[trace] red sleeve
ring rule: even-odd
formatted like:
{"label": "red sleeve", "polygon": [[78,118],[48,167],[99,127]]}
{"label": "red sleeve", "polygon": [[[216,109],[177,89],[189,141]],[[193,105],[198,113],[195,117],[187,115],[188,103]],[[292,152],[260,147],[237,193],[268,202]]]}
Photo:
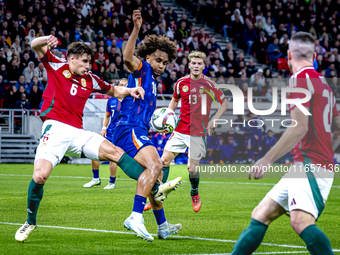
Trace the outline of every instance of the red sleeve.
{"label": "red sleeve", "polygon": [[67,64],[67,60],[66,60],[59,58],[52,54],[50,50],[48,48],[45,54],[40,60],[43,64],[46,69],[49,70],[47,69],[53,68],[54,70],[58,69],[61,65]]}
{"label": "red sleeve", "polygon": [[92,74],[92,72],[89,72],[90,77],[91,76],[93,84],[93,92],[98,92],[104,94],[105,94],[111,89],[111,85],[108,83],[102,80],[96,75]]}
{"label": "red sleeve", "polygon": [[[314,90],[313,86],[311,82],[312,79],[309,79],[310,84],[308,85],[311,86],[312,86],[310,90],[307,83],[307,79],[305,75],[306,74],[301,74],[296,77],[294,76],[290,78],[288,85],[289,88],[302,88],[307,90],[311,92],[312,96],[313,94]],[[306,97],[307,96],[303,93],[295,92],[289,92],[287,96],[288,99],[302,99]],[[301,104],[304,106],[308,108],[310,108],[310,101],[312,100],[310,100],[305,103]],[[289,105],[289,112],[293,110],[296,106],[294,103],[293,105]]]}

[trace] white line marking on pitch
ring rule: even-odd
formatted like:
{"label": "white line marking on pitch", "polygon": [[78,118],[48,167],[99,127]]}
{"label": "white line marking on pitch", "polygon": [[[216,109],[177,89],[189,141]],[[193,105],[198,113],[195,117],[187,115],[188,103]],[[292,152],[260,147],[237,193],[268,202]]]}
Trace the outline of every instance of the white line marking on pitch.
{"label": "white line marking on pitch", "polygon": [[[220,182],[204,181],[200,181],[200,183],[205,183],[214,184],[218,183],[219,184],[234,184],[253,185],[264,185],[273,186],[277,184],[275,183],[258,183],[240,182]],[[73,176],[56,176],[50,175],[49,178],[67,178],[84,179],[88,179],[92,177]],[[32,175],[28,175],[10,174],[0,174],[0,176],[15,176],[32,177]],[[133,179],[123,178],[119,178],[116,180],[129,181],[134,181]],[[335,185],[331,187],[334,188],[340,188],[340,186]],[[101,179],[107,180],[110,178],[102,178],[101,176]],[[190,182],[188,181],[181,181],[184,182]]]}
{"label": "white line marking on pitch", "polygon": [[[38,227],[49,228],[61,229],[72,230],[88,231],[93,232],[116,233],[114,234],[135,234],[131,232],[120,231],[106,230],[94,229],[80,228],[68,227],[56,226],[42,225],[38,225]],[[233,240],[216,239],[208,238],[196,237],[184,236],[176,235],[172,235],[172,237],[182,239],[191,239],[195,240],[212,241],[221,242],[234,243],[237,241]],[[306,247],[302,246],[290,245],[280,244],[262,243],[262,245],[271,246],[281,247],[306,249]],[[0,224],[7,225],[16,225],[20,226],[23,224],[19,223],[1,222],[0,223]],[[257,254],[271,254],[290,253],[295,253],[293,252],[279,252],[275,253],[271,252],[267,253],[254,253]],[[333,249],[334,252],[339,252],[340,250],[338,249]],[[156,234],[152,234],[150,235],[157,236],[157,234]],[[294,252],[297,253],[306,253],[304,252]]]}

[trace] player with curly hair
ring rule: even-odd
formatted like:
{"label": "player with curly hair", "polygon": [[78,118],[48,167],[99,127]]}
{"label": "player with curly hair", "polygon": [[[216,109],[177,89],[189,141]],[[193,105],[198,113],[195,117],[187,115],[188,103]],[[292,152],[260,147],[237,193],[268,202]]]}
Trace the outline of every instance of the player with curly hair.
{"label": "player with curly hair", "polygon": [[135,47],[139,31],[142,24],[142,18],[139,10],[135,10],[133,13],[134,28],[126,45],[123,55],[124,62],[130,71],[127,88],[142,87],[145,91],[145,96],[143,100],[131,100],[127,98],[122,101],[120,113],[115,131],[113,135],[113,143],[121,148],[126,152],[118,163],[124,172],[132,178],[138,180],[133,209],[131,215],[125,220],[124,225],[127,229],[132,230],[138,236],[149,241],[154,241],[153,237],[149,234],[144,225],[143,220],[143,210],[148,196],[152,202],[154,212],[158,226],[158,237],[163,240],[170,234],[176,233],[182,228],[181,224],[169,224],[166,220],[163,209],[155,199],[159,201],[163,200],[172,190],[178,186],[182,178],[179,177],[165,185],[155,186],[156,179],[162,179],[162,162],[154,145],[148,137],[149,123],[152,115],[156,107],[157,95],[157,83],[156,79],[163,73],[168,63],[169,63],[177,58],[177,52],[176,45],[166,37],[159,37],[155,35],[147,36],[137,47],[136,53],[139,58],[134,55]]}

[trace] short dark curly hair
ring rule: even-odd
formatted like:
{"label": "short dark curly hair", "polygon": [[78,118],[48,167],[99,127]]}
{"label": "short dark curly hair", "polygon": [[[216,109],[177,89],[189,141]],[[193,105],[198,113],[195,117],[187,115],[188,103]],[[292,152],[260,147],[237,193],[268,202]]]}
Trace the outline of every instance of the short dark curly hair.
{"label": "short dark curly hair", "polygon": [[149,35],[144,38],[144,40],[137,45],[136,54],[139,57],[144,60],[145,60],[147,55],[151,55],[153,53],[158,49],[168,54],[169,62],[171,62],[176,59],[177,59],[177,48],[174,42],[173,42],[167,37],[163,35],[163,36],[159,37],[156,35]]}
{"label": "short dark curly hair", "polygon": [[93,59],[93,51],[87,44],[79,42],[74,42],[70,44],[67,49],[67,56],[69,59],[70,55],[74,55],[77,58],[82,56],[82,55],[86,53],[87,54]]}

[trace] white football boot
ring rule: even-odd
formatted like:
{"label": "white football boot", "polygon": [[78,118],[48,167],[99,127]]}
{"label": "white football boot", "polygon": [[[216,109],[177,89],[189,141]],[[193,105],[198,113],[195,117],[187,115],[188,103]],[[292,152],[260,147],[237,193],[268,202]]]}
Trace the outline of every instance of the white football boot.
{"label": "white football boot", "polygon": [[158,202],[160,202],[164,200],[168,195],[170,193],[177,188],[178,188],[181,183],[182,179],[181,177],[177,177],[177,178],[173,180],[166,183],[161,184],[158,188],[158,190],[156,194],[154,195],[154,199]]}
{"label": "white football boot", "polygon": [[90,188],[94,186],[98,186],[102,183],[101,182],[100,178],[92,178],[92,180],[88,183],[84,184],[83,187],[88,188]]}
{"label": "white football boot", "polygon": [[144,221],[143,217],[142,217],[139,219],[135,218],[131,215],[125,220],[124,225],[124,227],[132,231],[139,237],[140,237],[145,240],[150,241],[152,242],[154,239],[145,228]]}
{"label": "white football boot", "polygon": [[104,189],[116,189],[116,187],[115,183],[111,183],[109,182],[107,186],[104,187]]}
{"label": "white football boot", "polygon": [[167,222],[164,223],[158,226],[158,229],[157,234],[159,239],[166,239],[169,235],[176,234],[181,230],[182,226],[181,224],[171,224]]}
{"label": "white football boot", "polygon": [[32,225],[30,224],[26,221],[17,231],[15,235],[15,237],[16,241],[20,242],[24,242],[28,237],[31,232],[38,226],[36,225]]}

